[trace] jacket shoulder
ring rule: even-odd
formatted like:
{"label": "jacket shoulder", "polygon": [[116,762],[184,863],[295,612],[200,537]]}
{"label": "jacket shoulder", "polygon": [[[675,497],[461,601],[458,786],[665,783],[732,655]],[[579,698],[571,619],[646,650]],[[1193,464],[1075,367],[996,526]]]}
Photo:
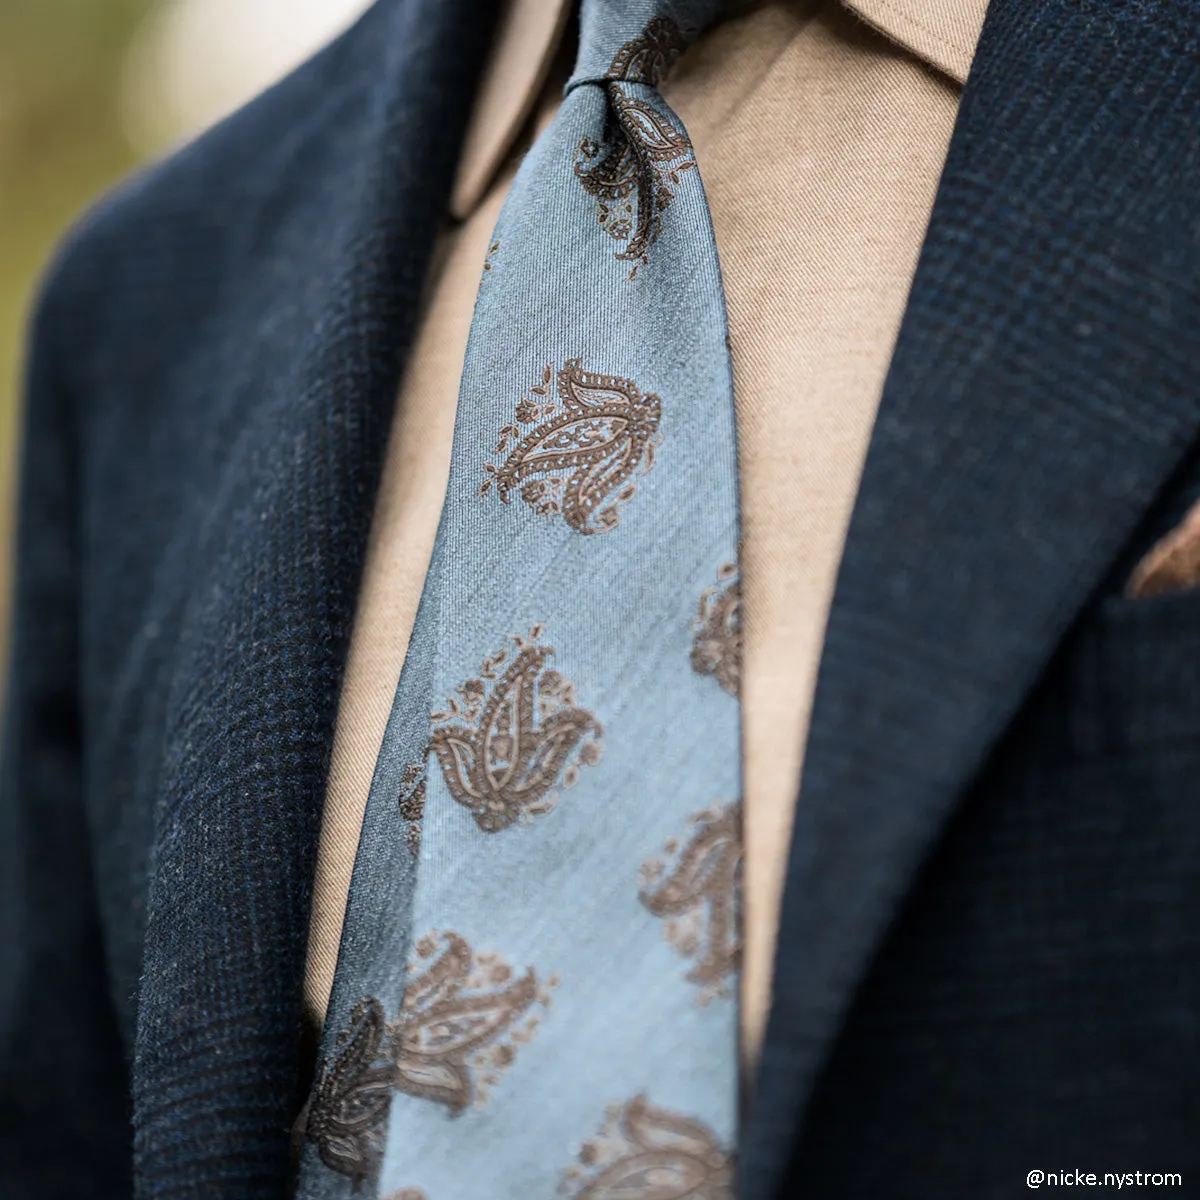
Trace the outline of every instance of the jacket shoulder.
{"label": "jacket shoulder", "polygon": [[180,317],[195,316],[258,259],[278,253],[280,238],[300,240],[329,211],[330,193],[342,187],[369,137],[381,81],[385,76],[386,39],[382,27],[397,6],[389,0],[380,0],[343,34],[273,86],[198,137],[131,175],[92,205],[62,239],[44,273],[35,308],[34,348],[48,325],[69,339],[81,366],[87,345],[106,345],[121,326],[162,317],[164,295],[178,304]]}

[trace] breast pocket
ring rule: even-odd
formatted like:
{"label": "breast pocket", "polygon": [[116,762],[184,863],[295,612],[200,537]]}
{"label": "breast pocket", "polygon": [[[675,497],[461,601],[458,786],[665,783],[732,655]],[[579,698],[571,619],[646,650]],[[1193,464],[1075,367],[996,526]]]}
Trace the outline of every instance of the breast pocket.
{"label": "breast pocket", "polygon": [[1064,645],[1059,670],[1050,672],[1048,706],[1063,723],[1062,731],[1074,753],[1084,758],[1127,759],[1156,754],[1200,753],[1200,589],[1134,599],[1121,595],[1107,595],[1089,607]]}

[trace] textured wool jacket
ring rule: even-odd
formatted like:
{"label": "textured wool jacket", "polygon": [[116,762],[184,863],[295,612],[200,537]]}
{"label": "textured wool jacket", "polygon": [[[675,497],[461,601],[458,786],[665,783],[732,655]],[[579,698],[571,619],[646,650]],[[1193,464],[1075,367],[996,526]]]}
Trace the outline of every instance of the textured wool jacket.
{"label": "textured wool jacket", "polygon": [[[1012,1197],[1032,1170],[1179,1171],[1187,1188],[1200,1171],[1200,591],[1131,600],[1123,590],[1131,568],[1200,496],[1200,13],[1195,0],[992,0],[888,378],[832,605],[780,925],[774,1008],[739,1151],[743,1198]],[[380,0],[353,29],[274,90],[105,201],[70,238],[51,268],[36,315],[28,380],[13,641],[0,781],[0,1194],[7,1199],[154,1197],[284,1198],[290,1185],[289,1131],[312,1083],[299,1020],[312,874],[338,693],[389,420],[494,9],[488,0]]]}

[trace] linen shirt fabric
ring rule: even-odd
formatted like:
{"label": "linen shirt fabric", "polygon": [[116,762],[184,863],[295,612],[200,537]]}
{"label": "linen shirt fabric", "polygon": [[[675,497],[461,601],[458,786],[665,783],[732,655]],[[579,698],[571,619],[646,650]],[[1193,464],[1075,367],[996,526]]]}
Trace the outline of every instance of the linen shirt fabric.
{"label": "linen shirt fabric", "polygon": [[[986,4],[981,0],[791,0],[744,6],[699,36],[662,88],[689,131],[708,196],[725,284],[735,388],[742,515],[744,816],[745,853],[742,1030],[748,1068],[757,1052],[769,1004],[776,917],[826,612],[875,411]],[[503,13],[473,112],[417,342],[398,399],[341,697],[321,835],[305,985],[309,1024],[322,1023],[335,967],[349,882],[373,771],[428,565],[445,489],[467,331],[496,220],[522,151],[556,110],[574,47],[562,44],[571,7],[567,0],[512,0]]]}

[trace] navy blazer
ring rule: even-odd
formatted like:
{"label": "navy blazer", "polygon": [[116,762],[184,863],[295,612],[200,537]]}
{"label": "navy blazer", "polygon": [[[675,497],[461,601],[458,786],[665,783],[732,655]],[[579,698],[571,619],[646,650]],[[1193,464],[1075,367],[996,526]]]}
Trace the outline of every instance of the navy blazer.
{"label": "navy blazer", "polygon": [[[772,1017],[741,1144],[743,1200],[1016,1197],[1030,1171],[1180,1172],[1185,1190],[1200,1183],[1200,592],[1131,601],[1121,587],[1136,559],[1200,497],[1200,6],[1193,0],[991,0],[882,401],[828,624],[783,908]],[[21,488],[14,636],[0,782],[0,1193],[5,1200],[140,1197],[284,1198],[290,1183],[289,1131],[312,1079],[301,1045],[301,992],[315,851],[341,677],[394,398],[489,31],[490,0],[379,0],[352,30],[277,87],[101,204],[71,237],[50,270],[33,328]]]}

